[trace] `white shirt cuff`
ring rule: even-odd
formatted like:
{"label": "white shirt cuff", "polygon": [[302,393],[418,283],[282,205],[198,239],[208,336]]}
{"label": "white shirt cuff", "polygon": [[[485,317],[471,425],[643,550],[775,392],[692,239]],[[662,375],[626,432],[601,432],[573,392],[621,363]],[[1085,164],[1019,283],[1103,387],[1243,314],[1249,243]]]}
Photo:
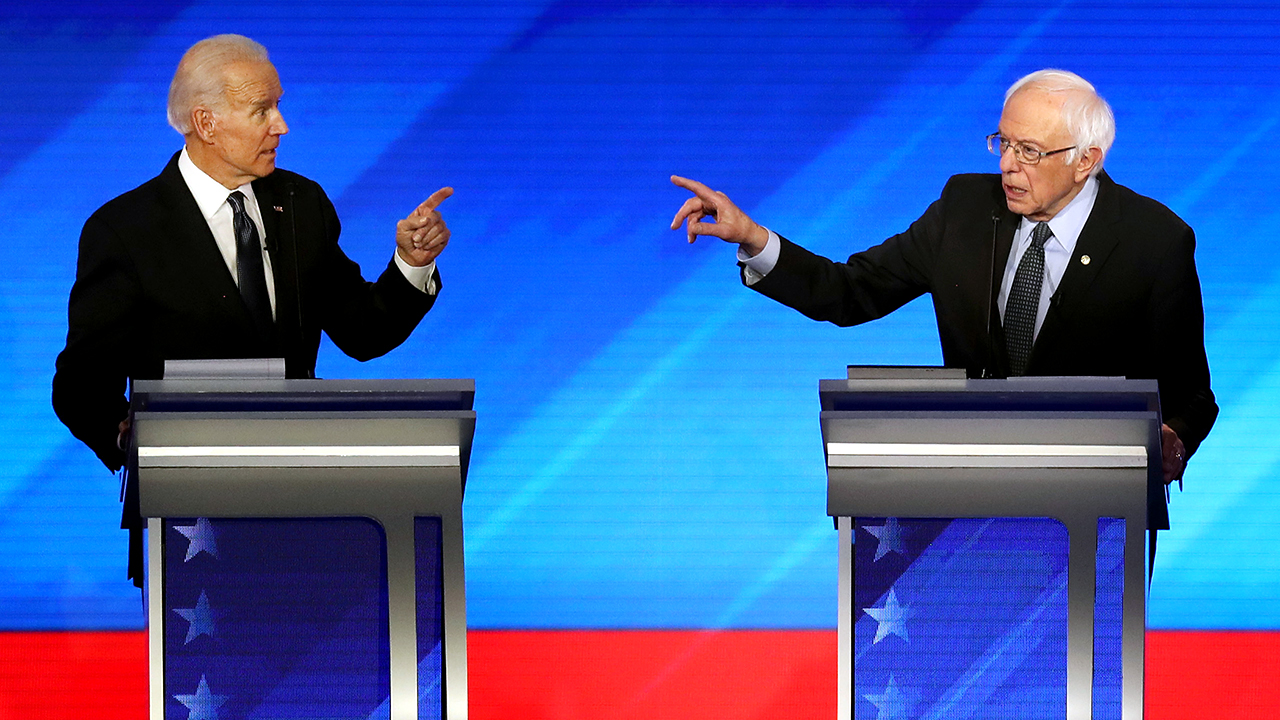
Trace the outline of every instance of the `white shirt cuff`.
{"label": "white shirt cuff", "polygon": [[740,245],[737,252],[737,259],[742,265],[744,272],[744,283],[749,286],[756,283],[771,271],[776,266],[780,253],[780,239],[776,233],[766,228],[769,234],[767,244],[761,252],[753,257],[747,257]]}
{"label": "white shirt cuff", "polygon": [[421,291],[430,295],[435,295],[438,289],[434,280],[436,265],[433,261],[426,266],[418,267],[410,265],[402,259],[398,252],[393,252],[394,259],[397,266],[407,281]]}

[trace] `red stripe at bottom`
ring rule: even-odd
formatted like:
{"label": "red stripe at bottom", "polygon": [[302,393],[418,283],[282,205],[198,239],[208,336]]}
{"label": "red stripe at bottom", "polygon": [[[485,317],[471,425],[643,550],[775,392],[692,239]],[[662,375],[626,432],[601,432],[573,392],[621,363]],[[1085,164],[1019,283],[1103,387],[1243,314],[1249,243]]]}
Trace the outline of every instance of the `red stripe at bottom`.
{"label": "red stripe at bottom", "polygon": [[1280,632],[1204,631],[1162,631],[1147,633],[1147,666],[1146,684],[1147,718],[1162,720],[1280,718]]}
{"label": "red stripe at bottom", "polygon": [[[517,717],[527,720],[625,720],[633,718],[676,720],[715,717],[832,720],[835,714],[835,632],[828,631],[472,631],[469,635],[470,718],[483,720]],[[0,632],[0,720],[144,720],[147,716],[146,633],[136,632]],[[1157,631],[1147,635],[1147,718],[1152,720],[1280,718],[1280,632]]]}
{"label": "red stripe at bottom", "polygon": [[626,719],[701,720],[718,717],[749,718],[819,718],[829,720],[835,715],[836,635],[831,631],[525,631],[471,632],[468,637],[471,718],[479,719],[520,717],[524,720],[622,720]]}
{"label": "red stripe at bottom", "polygon": [[141,632],[0,632],[0,720],[141,720],[147,717],[147,658],[146,635]]}

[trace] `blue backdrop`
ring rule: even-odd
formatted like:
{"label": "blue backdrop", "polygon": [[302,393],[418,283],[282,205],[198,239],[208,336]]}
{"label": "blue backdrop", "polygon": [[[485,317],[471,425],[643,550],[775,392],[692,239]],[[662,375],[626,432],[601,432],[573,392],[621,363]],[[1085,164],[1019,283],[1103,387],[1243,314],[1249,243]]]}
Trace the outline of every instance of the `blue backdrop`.
{"label": "blue backdrop", "polygon": [[47,401],[55,355],[62,348],[80,224],[98,205],[155,175],[182,141],[163,120],[168,81],[183,49],[208,34],[239,31],[267,45],[283,79],[288,123],[278,163],[322,182],[343,216],[345,250],[374,273],[392,251],[392,224],[440,185],[458,192],[442,206],[454,236],[440,263],[445,286],[440,302],[405,347],[362,365],[326,346],[318,370],[324,377],[475,377],[479,420],[466,504],[469,620],[476,628],[834,627],[836,535],[824,511],[825,478],[817,421],[817,379],[841,376],[847,363],[938,363],[940,358],[931,309],[919,300],[887,320],[852,330],[818,325],[739,286],[731,249],[710,238],[691,246],[666,226],[685,196],[666,180],[674,172],[723,189],[755,218],[818,251],[841,257],[907,227],[954,173],[996,170],[982,137],[995,129],[1004,88],[1023,73],[1049,65],[1072,69],[1094,82],[1116,109],[1119,138],[1106,166],[1117,181],[1165,202],[1197,230],[1210,362],[1223,414],[1172,502],[1173,530],[1162,537],[1149,618],[1157,628],[1280,628],[1277,463],[1280,458],[1280,252],[1275,241],[1280,171],[1273,140],[1280,112],[1280,11],[1270,3],[884,2],[544,2],[410,3],[165,1],[6,4],[0,15],[0,214],[7,264],[0,282],[0,384],[9,400],[0,424],[0,629],[141,628],[141,602],[125,580],[116,481],[55,419]]}

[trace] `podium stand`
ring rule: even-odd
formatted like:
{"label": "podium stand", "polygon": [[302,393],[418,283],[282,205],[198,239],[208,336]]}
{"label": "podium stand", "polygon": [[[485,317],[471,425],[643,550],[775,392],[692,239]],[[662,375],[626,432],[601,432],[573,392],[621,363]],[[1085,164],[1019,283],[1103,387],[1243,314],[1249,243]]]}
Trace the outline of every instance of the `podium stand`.
{"label": "podium stand", "polygon": [[[872,652],[919,653],[907,632],[911,610],[892,584],[877,606],[855,607],[855,592],[864,566],[855,567],[856,518],[885,518],[882,525],[867,521],[868,545],[875,543],[876,561],[884,561],[895,550],[909,555],[898,518],[1049,518],[1065,527],[1065,571],[1056,576],[1065,595],[1065,716],[1071,720],[1098,717],[1142,718],[1145,614],[1145,537],[1149,498],[1163,512],[1158,394],[1155,381],[1091,378],[1018,378],[1006,380],[973,380],[939,374],[912,377],[901,372],[894,377],[820,381],[821,423],[828,470],[828,514],[835,517],[839,535],[838,718],[855,717],[855,703],[870,701],[880,710],[892,705],[906,717],[981,717],[971,706],[987,670],[998,668],[1017,683],[1021,670],[1007,660],[1008,652],[1026,644],[1025,624],[996,637],[963,672],[937,686],[927,704],[903,689],[902,678],[890,674],[886,684],[855,689],[855,675]],[[1110,554],[1117,567],[1112,617],[1095,619],[1095,598],[1103,598],[1098,562],[1101,526],[1117,539]],[[1111,705],[1100,708],[1095,692],[1095,649],[1118,649]],[[855,623],[862,611],[877,628],[874,645],[855,651]],[[934,608],[963,603],[965,592],[941,587]],[[1054,689],[1026,694],[1054,705]],[[1099,639],[1094,628],[1110,628],[1113,640]],[[1012,587],[1024,578],[1005,577]],[[1048,582],[1041,597],[1054,595]],[[955,560],[947,555],[934,568]]]}
{"label": "podium stand", "polygon": [[[133,389],[132,412],[136,455],[131,458],[148,532],[148,604],[151,717],[345,717],[357,707],[362,716],[409,720],[425,717],[466,718],[467,692],[462,497],[475,423],[472,380],[341,381],[199,379],[136,382]],[[367,675],[373,688],[346,685],[346,677]],[[273,605],[253,606],[255,596],[270,598]],[[254,686],[253,672],[272,676]],[[223,588],[213,601],[206,585]],[[335,612],[327,603],[352,601]],[[352,591],[353,580],[372,584]],[[229,569],[238,554],[241,570]],[[204,663],[192,669],[189,655]]]}

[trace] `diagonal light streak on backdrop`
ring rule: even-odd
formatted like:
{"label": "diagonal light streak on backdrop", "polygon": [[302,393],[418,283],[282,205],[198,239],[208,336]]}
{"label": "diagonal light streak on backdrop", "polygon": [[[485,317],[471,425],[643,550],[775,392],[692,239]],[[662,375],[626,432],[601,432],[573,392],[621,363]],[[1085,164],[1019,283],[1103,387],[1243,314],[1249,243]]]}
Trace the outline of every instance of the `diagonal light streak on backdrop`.
{"label": "diagonal light streak on backdrop", "polygon": [[[941,99],[907,91],[937,72],[937,65],[955,60],[948,52],[926,57],[895,94],[845,135],[843,141],[826,150],[753,211],[753,216],[774,218],[788,227],[799,226],[798,238],[829,234],[835,224],[869,211],[875,189],[889,176],[909,167],[918,148],[936,138],[946,119],[963,108],[991,108],[993,88],[998,88],[1021,52],[1064,10],[1065,3],[1046,11],[1039,21],[1023,29],[1005,52],[987,58],[964,82],[948,90]],[[718,253],[614,341],[597,359],[606,368],[622,357],[646,358],[651,367],[616,400],[601,399],[602,410],[540,467],[490,515],[473,523],[468,536],[468,552],[482,553],[532,506],[538,497],[571,472],[591,448],[597,447],[623,415],[630,412],[692,353],[722,331],[729,320],[745,309],[750,293],[739,287],[726,287],[722,280],[733,267]],[[805,531],[775,557],[712,622],[711,627],[729,627],[751,603],[779,581],[804,558],[825,547],[816,531]],[[672,307],[698,307],[697,297],[706,295],[716,310],[688,328],[683,336],[652,332],[672,315]],[[789,208],[815,196],[833,197],[832,181],[852,181],[821,213],[806,218],[793,217]],[[905,118],[919,127],[884,157],[866,138],[895,137]],[[550,407],[590,391],[572,382],[560,399],[547,404],[534,425],[558,414]],[[994,20],[979,14],[955,31],[962,38]],[[638,343],[635,336],[643,334],[647,341]],[[489,459],[500,463],[500,452]],[[854,173],[848,168],[868,168]],[[667,349],[655,352],[654,344]],[[590,369],[579,375],[592,376]]]}

